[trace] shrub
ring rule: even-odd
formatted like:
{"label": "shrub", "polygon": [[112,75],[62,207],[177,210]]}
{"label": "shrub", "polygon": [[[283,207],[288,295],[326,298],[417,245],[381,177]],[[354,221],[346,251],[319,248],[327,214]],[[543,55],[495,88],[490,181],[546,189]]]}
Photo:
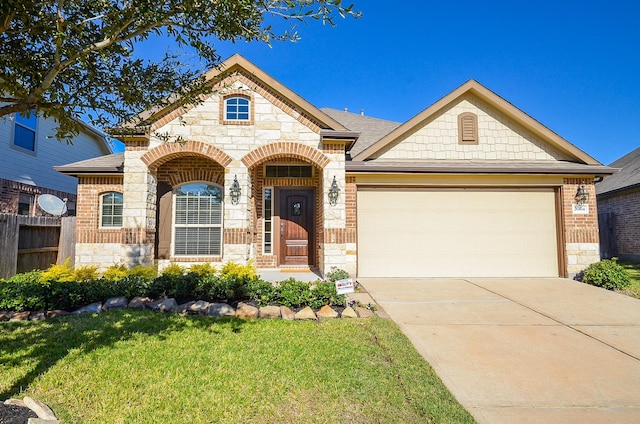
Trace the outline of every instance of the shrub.
{"label": "shrub", "polygon": [[276,300],[283,305],[289,307],[299,307],[304,305],[308,305],[311,297],[310,294],[310,283],[298,281],[293,278],[289,278],[278,283],[276,290],[277,290],[277,296]]}
{"label": "shrub", "polygon": [[314,287],[311,290],[309,304],[312,308],[319,308],[325,305],[338,306],[345,306],[346,299],[345,295],[338,295],[336,289],[334,282],[323,282],[321,281],[316,283]]}
{"label": "shrub", "polygon": [[232,262],[228,262],[224,264],[220,272],[221,276],[226,276],[231,275],[236,276],[247,281],[251,280],[258,277],[257,270],[252,260],[250,260],[246,265],[242,265]]}
{"label": "shrub", "polygon": [[185,268],[177,264],[173,263],[168,266],[163,270],[162,275],[169,276],[181,276],[185,274],[186,270]]}
{"label": "shrub", "polygon": [[107,268],[103,273],[103,278],[112,281],[117,281],[121,280],[127,276],[127,268],[123,265],[112,265]]}
{"label": "shrub", "polygon": [[209,263],[205,263],[203,264],[195,264],[190,267],[189,272],[194,273],[201,277],[217,275],[217,270],[215,266],[214,266]]}
{"label": "shrub", "polygon": [[265,306],[271,304],[276,304],[278,295],[276,287],[272,283],[256,278],[248,283],[247,288],[247,297],[251,300],[255,302],[260,306]]}
{"label": "shrub", "polygon": [[630,281],[629,276],[624,267],[617,262],[617,258],[612,258],[611,260],[605,259],[599,262],[589,265],[584,272],[583,278],[583,282],[610,290],[620,289],[630,286]]}
{"label": "shrub", "polygon": [[157,267],[148,267],[137,265],[126,271],[126,276],[138,277],[146,281],[150,281],[157,277]]}
{"label": "shrub", "polygon": [[338,267],[333,266],[330,271],[326,274],[326,277],[329,281],[334,282],[340,280],[349,278],[349,275],[345,270],[337,268]]}
{"label": "shrub", "polygon": [[68,257],[63,264],[50,266],[49,268],[41,273],[41,281],[45,281],[50,282],[54,281],[65,282],[70,282],[75,281],[75,277],[73,267],[69,265],[70,260]]}
{"label": "shrub", "polygon": [[35,271],[26,273],[20,274],[0,283],[0,309],[5,309],[18,311],[46,309],[47,304],[47,298],[49,290],[49,283],[41,281],[41,271]]}
{"label": "shrub", "polygon": [[84,281],[91,280],[99,278],[99,274],[97,271],[97,266],[82,266],[75,268],[73,273],[74,277],[74,281]]}

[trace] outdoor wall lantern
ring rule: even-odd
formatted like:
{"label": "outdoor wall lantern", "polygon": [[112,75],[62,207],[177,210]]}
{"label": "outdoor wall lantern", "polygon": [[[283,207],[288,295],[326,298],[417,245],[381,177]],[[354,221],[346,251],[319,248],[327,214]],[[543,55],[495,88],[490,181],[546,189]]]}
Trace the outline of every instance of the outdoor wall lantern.
{"label": "outdoor wall lantern", "polygon": [[335,206],[337,203],[340,190],[337,184],[336,177],[334,176],[331,186],[328,193],[329,202],[331,206]]}
{"label": "outdoor wall lantern", "polygon": [[238,182],[237,177],[235,174],[234,179],[234,180],[230,189],[229,192],[231,199],[231,201],[233,205],[237,205],[239,201],[239,199],[241,195],[241,189]]}
{"label": "outdoor wall lantern", "polygon": [[583,182],[578,188],[575,197],[574,197],[576,204],[581,205],[583,205],[587,203],[589,198],[589,194],[587,191]]}

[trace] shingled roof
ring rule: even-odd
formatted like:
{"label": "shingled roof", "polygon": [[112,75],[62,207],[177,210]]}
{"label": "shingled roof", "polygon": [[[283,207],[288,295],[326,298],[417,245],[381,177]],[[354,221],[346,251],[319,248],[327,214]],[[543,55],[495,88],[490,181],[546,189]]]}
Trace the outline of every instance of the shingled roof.
{"label": "shingled roof", "polygon": [[613,168],[621,168],[619,172],[604,179],[603,181],[596,184],[596,191],[597,195],[613,194],[619,192],[631,189],[640,188],[640,148],[638,148],[610,164],[609,166]]}
{"label": "shingled roof", "polygon": [[385,136],[396,128],[402,124],[397,122],[374,118],[360,114],[328,108],[323,108],[320,110],[348,129],[360,133],[359,137],[355,144],[351,147],[350,151],[352,157],[356,155]]}
{"label": "shingled roof", "polygon": [[54,170],[66,175],[76,176],[82,174],[123,174],[124,154],[121,152],[76,162],[70,164],[59,166],[53,166]]}

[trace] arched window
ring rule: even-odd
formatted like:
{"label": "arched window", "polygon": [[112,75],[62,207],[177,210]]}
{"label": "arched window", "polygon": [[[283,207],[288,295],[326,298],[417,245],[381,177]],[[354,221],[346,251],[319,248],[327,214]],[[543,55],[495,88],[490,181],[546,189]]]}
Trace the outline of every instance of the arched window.
{"label": "arched window", "polygon": [[100,227],[116,227],[114,228],[122,227],[123,223],[123,194],[116,192],[109,192],[100,196],[100,202],[101,206],[100,209],[101,213],[100,222]]}
{"label": "arched window", "polygon": [[207,183],[188,183],[174,189],[174,234],[173,253],[177,256],[221,256],[222,250],[222,243],[223,191],[220,187]]}
{"label": "arched window", "polygon": [[241,96],[234,96],[225,98],[224,103],[224,121],[250,121],[250,102],[249,98]]}

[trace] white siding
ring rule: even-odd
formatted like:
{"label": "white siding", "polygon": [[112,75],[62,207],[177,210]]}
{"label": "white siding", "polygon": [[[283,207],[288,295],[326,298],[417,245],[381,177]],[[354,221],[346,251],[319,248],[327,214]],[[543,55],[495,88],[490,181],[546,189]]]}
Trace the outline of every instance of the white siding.
{"label": "white siding", "polygon": [[72,193],[77,192],[77,179],[54,171],[52,167],[71,163],[111,153],[97,136],[85,131],[81,132],[73,141],[73,145],[57,141],[53,136],[56,124],[53,119],[38,118],[35,154],[13,147],[13,129],[14,123],[10,116],[0,117],[0,178],[6,179],[36,186]]}

